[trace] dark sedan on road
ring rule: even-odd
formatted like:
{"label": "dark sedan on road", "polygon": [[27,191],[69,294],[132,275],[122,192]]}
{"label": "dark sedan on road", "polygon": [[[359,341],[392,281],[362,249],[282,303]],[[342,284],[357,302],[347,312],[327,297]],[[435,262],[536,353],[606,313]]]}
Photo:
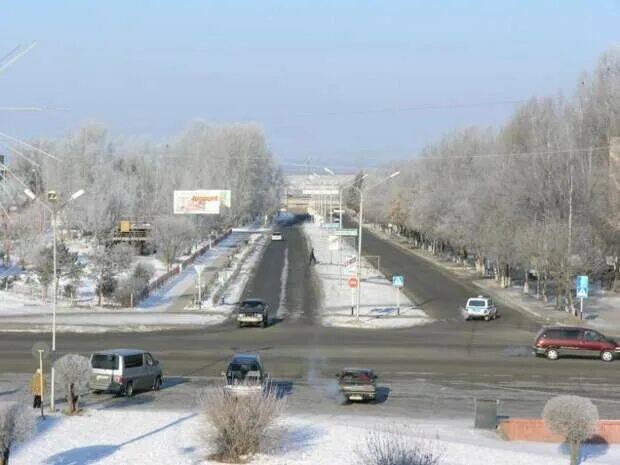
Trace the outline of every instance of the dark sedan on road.
{"label": "dark sedan on road", "polygon": [[269,325],[270,315],[270,308],[268,304],[259,299],[246,299],[240,303],[237,315],[237,320],[239,327],[246,325],[256,325],[261,326],[264,328]]}
{"label": "dark sedan on road", "polygon": [[344,368],[341,372],[337,374],[339,389],[341,393],[347,401],[353,401],[376,400],[376,383],[377,377],[372,369],[362,368]]}

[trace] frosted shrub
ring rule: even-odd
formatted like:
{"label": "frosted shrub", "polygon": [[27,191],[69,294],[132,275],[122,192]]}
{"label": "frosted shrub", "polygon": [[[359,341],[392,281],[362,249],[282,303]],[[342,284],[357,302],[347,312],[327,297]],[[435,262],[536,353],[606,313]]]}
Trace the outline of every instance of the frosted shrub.
{"label": "frosted shrub", "polygon": [[442,455],[433,444],[428,441],[422,439],[412,438],[394,430],[388,430],[386,431],[376,431],[368,434],[364,446],[357,450],[358,463],[361,465],[437,465]]}
{"label": "frosted shrub", "polygon": [[283,412],[286,402],[284,398],[279,398],[275,390],[248,392],[237,394],[221,387],[206,390],[202,392],[199,399],[200,407],[205,418],[204,431],[205,441],[214,443],[215,447],[214,457],[219,460],[231,462],[238,462],[246,456],[259,452],[261,447],[268,438],[269,429]]}
{"label": "frosted shrub", "polygon": [[91,369],[89,359],[80,355],[72,354],[67,354],[55,362],[54,365],[58,375],[58,380],[61,384],[65,393],[68,406],[67,414],[73,415],[79,411],[79,396],[87,392]]}
{"label": "frosted shrub", "polygon": [[596,433],[599,417],[597,408],[589,399],[572,395],[564,395],[552,398],[546,404],[542,413],[543,419],[548,429],[552,432],[564,436],[570,447],[570,465],[578,465],[580,447],[581,443],[591,437]]}
{"label": "frosted shrub", "polygon": [[4,402],[0,404],[0,465],[8,465],[10,452],[11,448],[16,445],[27,440],[34,431],[35,423],[35,417],[31,410],[22,404],[11,402]]}

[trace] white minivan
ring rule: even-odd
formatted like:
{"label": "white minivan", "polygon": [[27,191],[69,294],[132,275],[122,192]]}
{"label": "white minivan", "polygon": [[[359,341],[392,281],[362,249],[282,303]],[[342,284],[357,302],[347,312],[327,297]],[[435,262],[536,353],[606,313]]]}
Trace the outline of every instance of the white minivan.
{"label": "white minivan", "polygon": [[96,392],[113,392],[130,397],[138,390],[159,390],[163,379],[162,371],[158,361],[149,353],[142,350],[132,349],[112,349],[93,353],[90,358],[91,368],[90,389]]}

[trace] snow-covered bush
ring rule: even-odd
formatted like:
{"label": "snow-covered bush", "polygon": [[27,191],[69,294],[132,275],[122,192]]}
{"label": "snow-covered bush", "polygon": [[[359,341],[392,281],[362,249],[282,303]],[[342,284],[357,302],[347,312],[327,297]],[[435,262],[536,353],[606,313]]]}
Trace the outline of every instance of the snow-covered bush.
{"label": "snow-covered bush", "polygon": [[10,452],[11,448],[19,443],[26,441],[34,431],[35,423],[35,417],[31,410],[22,404],[14,402],[2,402],[0,405],[0,465],[8,465]]}
{"label": "snow-covered bush", "polygon": [[564,436],[570,447],[570,461],[571,465],[577,465],[581,443],[592,436],[596,433],[599,417],[597,408],[589,399],[578,396],[570,395],[564,395],[552,398],[546,404],[542,413],[543,419],[547,427],[552,432]]}
{"label": "snow-covered bush", "polygon": [[68,405],[67,414],[72,415],[79,412],[79,397],[87,391],[91,370],[89,359],[80,355],[72,354],[67,354],[55,362],[54,366],[57,372],[58,380],[63,387]]}
{"label": "snow-covered bush", "polygon": [[199,403],[205,422],[203,432],[206,441],[214,443],[215,447],[214,457],[219,460],[231,462],[238,462],[248,455],[259,452],[267,439],[270,428],[282,413],[286,403],[285,399],[278,396],[276,390],[270,390],[263,392],[246,393],[239,395],[226,391],[224,387],[218,387],[203,391],[199,397]]}
{"label": "snow-covered bush", "polygon": [[412,438],[396,430],[389,429],[384,431],[375,431],[368,434],[364,446],[357,450],[358,463],[361,465],[437,465],[441,457],[441,453],[437,449],[432,443],[423,439]]}

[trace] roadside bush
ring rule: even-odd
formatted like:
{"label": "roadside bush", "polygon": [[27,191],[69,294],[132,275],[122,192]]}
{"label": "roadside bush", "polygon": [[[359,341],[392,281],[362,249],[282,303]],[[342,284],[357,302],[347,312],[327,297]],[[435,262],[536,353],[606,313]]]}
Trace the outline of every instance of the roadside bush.
{"label": "roadside bush", "polygon": [[577,465],[579,461],[579,456],[581,443],[592,436],[596,433],[599,417],[597,408],[589,399],[578,396],[570,395],[565,395],[552,398],[546,404],[543,410],[542,415],[546,426],[552,432],[564,436],[570,447],[570,465]]}
{"label": "roadside bush", "polygon": [[[110,273],[104,273],[97,285],[96,292],[98,296],[108,298],[113,295],[116,291],[118,287],[118,281],[114,275]],[[99,304],[102,302],[100,300]]]}
{"label": "roadside bush", "polygon": [[34,431],[36,421],[35,416],[32,411],[22,404],[14,402],[2,402],[0,405],[0,465],[8,465],[10,452],[11,448],[16,445],[27,440],[31,436]]}
{"label": "roadside bush", "polygon": [[246,393],[239,395],[226,391],[223,386],[203,391],[200,396],[199,404],[205,420],[203,433],[206,441],[215,443],[215,452],[213,458],[223,461],[237,463],[246,456],[259,452],[269,438],[270,429],[285,408],[285,399],[278,397],[275,389],[264,392]]}
{"label": "roadside bush", "polygon": [[144,281],[146,286],[155,274],[155,268],[150,264],[138,263],[134,269],[132,275],[135,279]]}
{"label": "roadside bush", "polygon": [[79,397],[87,391],[91,371],[89,359],[80,355],[72,354],[67,354],[55,362],[54,366],[58,374],[58,379],[64,390],[68,406],[67,411],[67,415],[73,415],[79,412]]}
{"label": "roadside bush", "polygon": [[136,265],[131,276],[125,279],[118,284],[114,294],[116,298],[121,304],[126,306],[130,305],[132,295],[133,295],[134,303],[140,298],[147,287],[154,274],[154,269],[153,265],[140,263]]}
{"label": "roadside bush", "polygon": [[357,450],[358,463],[361,465],[437,465],[441,457],[441,453],[429,442],[423,439],[411,438],[395,430],[388,430],[384,431],[375,431],[368,434],[364,446]]}
{"label": "roadside bush", "polygon": [[69,298],[73,298],[74,297],[76,292],[76,288],[74,284],[70,283],[63,285],[62,293],[63,297]]}

